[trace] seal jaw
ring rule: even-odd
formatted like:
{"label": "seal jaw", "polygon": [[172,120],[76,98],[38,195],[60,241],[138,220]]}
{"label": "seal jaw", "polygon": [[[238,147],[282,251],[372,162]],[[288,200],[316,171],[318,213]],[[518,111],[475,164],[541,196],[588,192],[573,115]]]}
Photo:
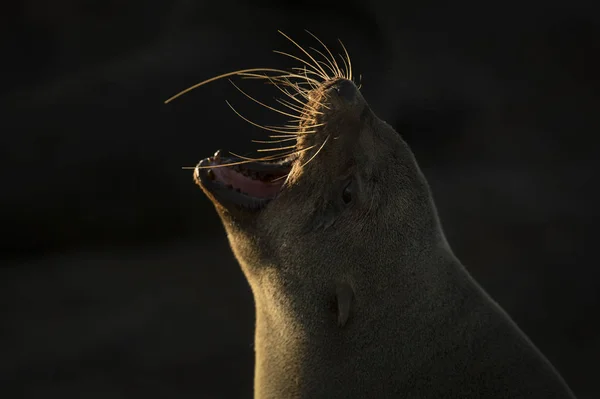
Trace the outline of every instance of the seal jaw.
{"label": "seal jaw", "polygon": [[212,157],[205,158],[199,163],[194,172],[194,179],[213,201],[228,210],[235,209],[249,212],[258,211],[265,207],[269,202],[276,198],[282,188],[286,178],[291,169],[291,162],[276,163],[272,162],[248,162],[239,158],[223,158],[218,150]]}

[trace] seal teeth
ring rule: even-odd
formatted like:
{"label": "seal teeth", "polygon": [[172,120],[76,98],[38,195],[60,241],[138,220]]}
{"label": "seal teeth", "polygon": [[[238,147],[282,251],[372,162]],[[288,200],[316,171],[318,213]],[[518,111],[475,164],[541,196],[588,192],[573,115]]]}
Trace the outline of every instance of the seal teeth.
{"label": "seal teeth", "polygon": [[216,151],[213,155],[214,160],[218,162],[220,162],[221,158],[222,150],[220,150],[220,149]]}
{"label": "seal teeth", "polygon": [[213,170],[212,169],[208,169],[207,173],[207,177],[211,180],[215,180],[215,174]]}

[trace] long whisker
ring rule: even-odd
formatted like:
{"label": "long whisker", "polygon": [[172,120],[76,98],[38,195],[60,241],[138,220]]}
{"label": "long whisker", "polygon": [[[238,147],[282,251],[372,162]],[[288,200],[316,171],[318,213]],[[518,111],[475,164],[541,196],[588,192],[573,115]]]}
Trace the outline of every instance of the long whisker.
{"label": "long whisker", "polygon": [[[320,83],[315,83],[309,82],[310,87],[311,85],[311,90],[316,90]],[[304,75],[308,80],[308,71],[305,66],[303,69]]]}
{"label": "long whisker", "polygon": [[[298,94],[302,96],[308,103],[309,100],[309,90],[304,89],[299,86],[298,82],[293,83],[288,79],[284,77],[283,80],[287,82],[296,89],[297,93]],[[297,100],[300,101],[302,100]]]}
{"label": "long whisker", "polygon": [[259,158],[253,158],[245,157],[231,152],[229,153],[243,160],[241,161],[237,161],[228,163],[202,166],[198,165],[191,167],[182,167],[183,170],[192,170],[214,168],[232,166],[254,162],[267,161],[283,158],[286,156],[294,154],[296,152],[292,152],[286,155],[279,154],[267,156]]}
{"label": "long whisker", "polygon": [[[265,126],[263,126],[248,119],[242,115],[226,100],[226,102],[231,109],[241,118],[252,125],[261,129],[277,133],[285,134],[289,132],[273,128],[269,128]],[[298,132],[298,134],[303,134],[309,132]]]}
{"label": "long whisker", "polygon": [[327,62],[321,61],[316,61],[321,65],[328,68],[332,73],[334,77],[338,77],[339,75],[337,71],[335,70],[335,66],[330,64],[332,63],[329,60],[322,52],[317,49],[313,47],[309,47],[310,50],[312,50],[322,56]]}
{"label": "long whisker", "polygon": [[[308,97],[307,93],[310,91],[300,87],[299,84],[310,84],[305,82],[297,82],[293,83],[285,77],[273,77],[266,75],[256,75],[244,74],[244,78],[266,79],[269,81],[265,83],[271,84],[291,99],[297,102],[303,106],[307,106],[308,101]],[[280,85],[284,85],[293,88],[297,93],[291,93],[280,86]],[[298,100],[297,95],[302,96],[306,101]],[[309,106],[309,108],[316,111],[315,107]]]}
{"label": "long whisker", "polygon": [[331,57],[329,58],[325,57],[336,69],[339,72],[334,75],[337,77],[342,77],[342,72],[337,63],[334,56],[327,46],[315,35],[311,32],[307,30],[305,30],[305,31],[318,41],[325,49],[329,55]]}
{"label": "long whisker", "polygon": [[257,74],[244,73],[239,75],[244,79],[266,79],[270,80],[267,83],[277,84],[281,84],[292,87],[297,88],[300,90],[304,91],[306,90],[301,88],[297,85],[308,85],[308,82],[296,82],[292,83],[287,77],[292,77],[296,78],[300,76],[304,79],[306,78],[303,75],[291,74],[272,76]]}
{"label": "long whisker", "polygon": [[301,165],[301,168],[305,166],[315,158],[323,148],[327,142],[330,136],[328,135],[320,147],[316,152],[308,161]]}
{"label": "long whisker", "polygon": [[344,65],[344,71],[342,77],[347,79],[349,75],[348,69],[348,65],[346,61],[343,57],[342,55],[338,54]]}
{"label": "long whisker", "polygon": [[[307,108],[317,114],[323,114],[307,102],[304,102],[300,100],[286,90],[282,88],[275,83],[274,84],[276,88],[277,88],[287,96],[298,103],[301,107],[294,105],[296,107],[300,109],[303,115],[307,112],[303,108]],[[290,106],[292,106],[292,104],[286,101],[285,102]],[[281,99],[279,100],[283,101],[285,100]]]}
{"label": "long whisker", "polygon": [[[300,107],[287,101],[283,99],[275,98],[275,101],[292,110],[298,112],[302,115],[306,115],[307,113],[304,107]],[[324,113],[314,110],[313,111],[313,112],[318,114],[322,114]]]}
{"label": "long whisker", "polygon": [[[227,77],[239,75],[244,73],[255,72],[274,72],[278,73],[289,74],[289,71],[279,69],[267,68],[252,68],[250,69],[244,69],[226,73],[205,80],[189,87],[183,90],[171,97],[166,100],[165,104],[170,102],[179,97],[199,87],[211,82]],[[294,76],[301,79],[305,79],[305,77],[301,75]]]}
{"label": "long whisker", "polygon": [[[322,75],[312,70],[307,70],[305,66],[301,67],[294,67],[290,68],[291,70],[302,71],[309,74],[314,75],[316,75],[322,78],[323,78]],[[323,64],[323,62],[317,61],[318,63]],[[326,63],[325,66],[327,66]],[[326,78],[325,80],[327,80]]]}
{"label": "long whisker", "polygon": [[263,103],[249,95],[236,85],[233,81],[229,80],[232,85],[248,98],[262,106],[268,109],[293,118],[301,118],[301,115],[296,115],[285,112],[275,108],[267,105]]}
{"label": "long whisker", "polygon": [[278,32],[288,39],[290,41],[303,52],[316,64],[315,67],[316,67],[323,73],[325,81],[330,79],[325,70],[320,66],[312,56],[310,53],[309,53],[302,47],[292,39],[284,33],[283,32],[279,30]]}
{"label": "long whisker", "polygon": [[260,152],[264,152],[277,151],[285,150],[289,149],[296,148],[296,145],[292,145],[292,146],[281,147],[275,148],[259,149],[256,151]]}
{"label": "long whisker", "polygon": [[279,140],[250,140],[254,143],[267,144],[272,144],[277,143],[286,142],[294,140],[298,140],[297,139],[294,135],[294,137],[281,139]]}
{"label": "long whisker", "polygon": [[[259,74],[244,73],[239,76],[245,76],[249,78],[253,78],[270,79],[281,81],[289,81],[290,84],[297,85],[295,84],[302,85],[318,84],[321,83],[317,79],[305,76],[305,75],[291,71],[288,71],[284,74],[271,76]],[[300,79],[299,81],[292,83],[288,78]],[[302,68],[294,68],[297,69],[302,70]],[[314,75],[314,71],[311,71]]]}
{"label": "long whisker", "polygon": [[269,138],[283,138],[287,137],[291,139],[291,138],[295,138],[299,137],[295,134],[288,134],[284,135],[269,135]]}
{"label": "long whisker", "polygon": [[[275,84],[275,86],[289,98],[301,105],[299,106],[305,107],[307,106],[312,109],[315,110],[313,107],[309,106],[308,106],[307,102],[303,101],[299,99],[294,95],[288,91]],[[298,94],[298,93],[299,92],[295,93]]]}
{"label": "long whisker", "polygon": [[264,125],[267,127],[286,130],[298,130],[299,127],[296,125],[297,126],[287,125],[280,126]]}
{"label": "long whisker", "polygon": [[311,68],[311,72],[318,76],[322,79],[324,80],[328,80],[328,76],[325,72],[320,70],[320,65],[318,69],[312,64],[301,58],[283,51],[275,50],[273,50],[274,53],[286,56],[291,58],[302,63]]}
{"label": "long whisker", "polygon": [[338,40],[342,47],[345,53],[348,63],[348,79],[351,80],[352,80],[353,76],[352,71],[352,65],[350,57],[348,52],[341,39],[338,39]]}
{"label": "long whisker", "polygon": [[286,154],[276,154],[263,157],[259,158],[255,158],[247,157],[231,152],[229,153],[234,156],[245,160],[249,162],[271,161],[274,160],[284,158],[295,153],[295,151],[293,151]]}
{"label": "long whisker", "polygon": [[[311,145],[311,146],[301,149],[283,154],[277,154],[269,156],[266,156],[262,158],[251,158],[242,156],[232,152],[229,153],[232,155],[248,161],[243,163],[251,162],[264,161],[266,160],[269,161],[286,158],[286,157],[296,155],[309,150],[315,147],[317,145]],[[278,179],[272,180],[274,181]]]}
{"label": "long whisker", "polygon": [[[297,151],[288,155],[296,155],[309,150],[315,147],[316,147],[316,145],[312,145],[308,147]],[[285,178],[289,175],[287,174],[285,175],[280,177],[272,180],[272,182],[277,181],[281,179]]]}
{"label": "long whisker", "polygon": [[296,111],[304,115],[306,111],[302,108],[295,105],[283,99],[278,98],[274,98],[275,101],[284,106],[294,111]]}

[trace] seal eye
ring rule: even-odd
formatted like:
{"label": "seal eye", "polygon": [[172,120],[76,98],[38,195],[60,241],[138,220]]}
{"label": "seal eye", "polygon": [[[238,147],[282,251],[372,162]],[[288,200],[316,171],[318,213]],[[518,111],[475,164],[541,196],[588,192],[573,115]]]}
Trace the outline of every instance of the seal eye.
{"label": "seal eye", "polygon": [[345,187],[343,190],[342,196],[342,200],[343,200],[345,204],[349,204],[352,200],[352,181],[350,181]]}

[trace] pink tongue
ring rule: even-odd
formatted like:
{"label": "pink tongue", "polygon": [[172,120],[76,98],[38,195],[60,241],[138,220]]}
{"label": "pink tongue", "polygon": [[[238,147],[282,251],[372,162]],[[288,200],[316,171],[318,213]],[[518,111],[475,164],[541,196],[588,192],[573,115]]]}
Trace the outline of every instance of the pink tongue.
{"label": "pink tongue", "polygon": [[219,167],[213,169],[216,179],[225,184],[233,186],[234,189],[239,189],[244,193],[257,198],[270,198],[275,196],[282,186],[284,179],[280,179],[274,182],[265,182],[247,177],[227,167]]}

